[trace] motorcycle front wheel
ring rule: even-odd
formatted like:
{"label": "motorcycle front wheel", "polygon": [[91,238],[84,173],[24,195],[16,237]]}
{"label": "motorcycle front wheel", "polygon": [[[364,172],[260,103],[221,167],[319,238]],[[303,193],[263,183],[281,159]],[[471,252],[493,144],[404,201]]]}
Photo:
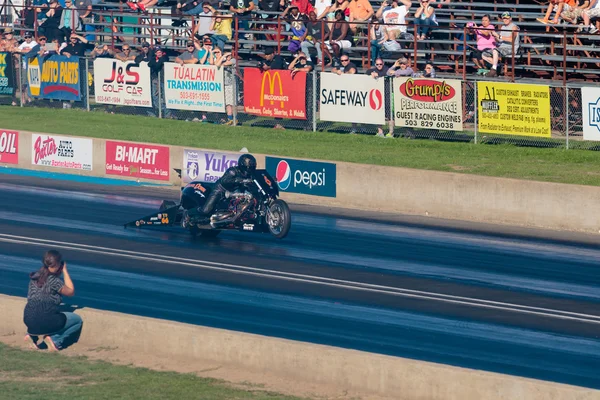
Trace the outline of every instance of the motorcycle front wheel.
{"label": "motorcycle front wheel", "polygon": [[291,227],[291,213],[289,207],[286,202],[280,199],[277,199],[270,204],[269,208],[269,212],[267,212],[266,219],[269,231],[272,235],[279,239],[286,237]]}

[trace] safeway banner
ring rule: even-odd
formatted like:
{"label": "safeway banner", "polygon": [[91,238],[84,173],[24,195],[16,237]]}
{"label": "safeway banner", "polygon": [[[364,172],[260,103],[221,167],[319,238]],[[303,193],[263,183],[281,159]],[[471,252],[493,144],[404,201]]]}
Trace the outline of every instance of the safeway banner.
{"label": "safeway banner", "polygon": [[94,81],[95,99],[96,103],[144,107],[152,107],[151,87],[150,70],[146,62],[138,64],[131,61],[127,62],[123,62],[115,59],[101,58],[94,59]]}
{"label": "safeway banner", "polygon": [[164,68],[164,88],[166,108],[173,109],[215,112],[225,112],[224,87],[224,75],[223,68],[218,68],[214,66],[208,65],[165,63]]}
{"label": "safeway banner", "polygon": [[0,163],[18,164],[18,131],[0,130]]}
{"label": "safeway banner", "polygon": [[463,131],[463,117],[462,82],[458,80],[451,80],[419,78],[394,78],[393,84],[395,120],[395,126],[406,127],[429,128],[440,130]]}
{"label": "safeway banner", "polygon": [[193,181],[210,182],[215,182],[221,177],[228,168],[236,165],[240,154],[232,153],[226,153],[188,149],[184,149],[183,166],[182,171],[182,178],[184,183],[188,183]]}
{"label": "safeway banner", "polygon": [[328,197],[336,197],[336,164],[292,159],[271,157],[266,156],[266,168],[270,175],[275,177],[281,191]]}
{"label": "safeway banner", "polygon": [[291,71],[285,70],[275,70],[263,71],[257,68],[245,68],[244,73],[244,107],[245,113],[255,115],[280,118],[297,119],[306,120],[306,72],[297,72],[292,76]]}
{"label": "safeway banner", "polygon": [[375,79],[370,76],[353,74],[341,75],[321,72],[321,87],[319,95],[320,107],[320,120],[327,121],[378,124],[385,124],[384,79]]}
{"label": "safeway banner", "polygon": [[54,55],[42,57],[36,57],[28,60],[28,92],[30,97],[45,99],[54,99],[68,101],[81,101],[80,73],[80,68],[79,57],[75,56],[68,58],[66,56]]}
{"label": "safeway banner", "polygon": [[15,91],[15,84],[13,64],[12,54],[7,52],[0,52],[0,95],[13,95]]}
{"label": "safeway banner", "polygon": [[581,87],[583,119],[583,136],[584,140],[600,141],[600,89],[596,87]]}
{"label": "safeway banner", "polygon": [[111,141],[106,141],[106,167],[105,171],[107,175],[116,175],[168,181],[170,169],[170,158],[169,147],[134,143]]}
{"label": "safeway banner", "polygon": [[32,134],[31,161],[33,165],[89,171],[92,170],[93,143],[91,139],[68,137],[53,135],[46,135]]}

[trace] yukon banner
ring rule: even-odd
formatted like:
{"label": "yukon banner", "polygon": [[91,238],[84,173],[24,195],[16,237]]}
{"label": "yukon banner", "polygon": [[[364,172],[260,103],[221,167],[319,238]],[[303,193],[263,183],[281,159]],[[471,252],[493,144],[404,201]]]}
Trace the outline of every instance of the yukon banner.
{"label": "yukon banner", "polygon": [[271,70],[263,72],[257,68],[244,68],[244,112],[250,114],[278,118],[285,118],[306,120],[306,72],[298,72],[292,76],[291,72],[286,70]]}
{"label": "yukon banner", "polygon": [[15,92],[15,84],[13,62],[12,54],[7,52],[0,52],[0,95],[13,95]]}
{"label": "yukon banner", "polygon": [[50,135],[46,135],[32,134],[32,150],[31,155],[32,165],[91,171],[92,167],[93,144],[92,139],[88,139]]}
{"label": "yukon banner", "polygon": [[127,176],[147,179],[164,180],[169,181],[170,163],[170,158],[169,147],[163,146],[159,146],[136,143],[118,142],[108,140],[106,143],[106,175],[112,175]]}
{"label": "yukon banner", "polygon": [[224,153],[207,151],[184,149],[182,177],[184,183],[188,183],[193,181],[210,182],[216,182],[224,173],[228,168],[236,165],[240,154],[232,153]]}
{"label": "yukon banner", "polygon": [[456,131],[463,131],[463,117],[462,82],[458,80],[452,80],[417,78],[394,78],[393,82],[394,88],[394,109],[395,125],[401,127],[429,128],[441,130]]}
{"label": "yukon banner", "polygon": [[384,79],[375,79],[370,76],[362,75],[341,75],[321,72],[321,86],[319,95],[320,107],[320,120],[329,121],[374,124],[385,124],[385,118]]}
{"label": "yukon banner", "polygon": [[152,107],[151,87],[150,70],[146,62],[138,64],[131,61],[127,62],[123,62],[115,59],[101,58],[94,59],[94,81],[95,99],[96,103],[144,107]]}
{"label": "yukon banner", "polygon": [[18,131],[0,130],[0,163],[18,164]]}
{"label": "yukon banner", "polygon": [[550,103],[550,97],[549,86],[537,85],[477,81],[478,121],[479,132],[488,133],[551,138]]}
{"label": "yukon banner", "polygon": [[583,118],[583,139],[586,140],[600,141],[600,88],[594,87],[582,87],[581,90]]}
{"label": "yukon banner", "polygon": [[266,169],[272,177],[274,176],[281,191],[328,197],[336,197],[336,164],[292,159],[286,159],[266,156]]}
{"label": "yukon banner", "polygon": [[170,109],[189,110],[213,112],[225,112],[224,87],[224,75],[223,68],[219,68],[209,65],[204,65],[186,64],[182,65],[175,63],[164,63],[164,90],[166,107]]}
{"label": "yukon banner", "polygon": [[53,99],[67,101],[81,101],[80,68],[79,57],[75,56],[68,58],[66,56],[54,55],[49,56],[30,58],[28,62],[27,70],[28,74],[28,92],[31,97],[46,99]]}

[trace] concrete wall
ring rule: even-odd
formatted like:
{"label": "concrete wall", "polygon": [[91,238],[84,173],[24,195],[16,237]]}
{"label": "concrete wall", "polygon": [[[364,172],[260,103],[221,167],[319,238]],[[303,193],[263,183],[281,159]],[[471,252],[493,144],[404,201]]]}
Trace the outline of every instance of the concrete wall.
{"label": "concrete wall", "polygon": [[[282,198],[293,203],[319,205],[428,216],[451,219],[598,233],[600,228],[600,187],[560,184],[411,169],[337,162],[337,198],[332,198],[282,192]],[[106,152],[104,139],[94,139],[93,171],[79,172],[65,169],[33,166],[31,162],[31,132],[20,131],[19,168],[33,169],[135,180],[139,181],[144,179],[105,175]],[[182,169],[183,147],[171,146],[170,163],[172,169]],[[168,183],[178,187],[182,182],[173,170]],[[264,167],[266,155],[256,155],[260,167]]]}
{"label": "concrete wall", "polygon": [[[423,400],[498,400],[503,399],[552,400],[556,399],[583,400],[600,399],[600,391],[542,381],[454,367],[357,351],[203,327],[92,309],[78,310],[84,321],[84,327],[79,346],[92,347],[117,347],[145,353],[151,352],[160,357],[191,357],[199,363],[214,362],[225,364],[233,364],[257,373],[270,373],[285,379],[316,384],[336,385],[340,388],[384,397],[402,400],[416,399]],[[25,299],[0,295],[0,336],[26,333],[22,318]]]}

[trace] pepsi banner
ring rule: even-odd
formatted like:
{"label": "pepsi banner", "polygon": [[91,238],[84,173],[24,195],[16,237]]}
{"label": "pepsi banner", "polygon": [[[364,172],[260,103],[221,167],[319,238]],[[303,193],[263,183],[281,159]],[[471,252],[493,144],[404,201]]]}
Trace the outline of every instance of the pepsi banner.
{"label": "pepsi banner", "polygon": [[64,56],[56,55],[32,58],[28,60],[28,88],[30,97],[45,99],[53,99],[67,101],[81,101],[80,75],[80,68],[79,57],[75,56],[68,58]]}
{"label": "pepsi banner", "polygon": [[223,174],[229,168],[237,165],[239,154],[233,153],[226,153],[188,149],[184,149],[182,177],[184,183],[188,183],[193,181],[210,182],[216,182]]}
{"label": "pepsi banner", "polygon": [[320,109],[320,120],[325,121],[376,124],[385,124],[385,113],[384,89],[385,79],[375,79],[371,76],[351,74],[345,75],[338,75],[334,73],[321,73],[321,86],[319,95]]}
{"label": "pepsi banner", "polygon": [[12,54],[7,52],[0,52],[0,95],[13,95],[15,92],[15,84],[13,62]]}
{"label": "pepsi banner", "polygon": [[266,169],[270,175],[275,177],[281,192],[289,192],[328,197],[336,197],[336,165],[332,163],[317,162],[293,159],[288,159],[266,156]]}

